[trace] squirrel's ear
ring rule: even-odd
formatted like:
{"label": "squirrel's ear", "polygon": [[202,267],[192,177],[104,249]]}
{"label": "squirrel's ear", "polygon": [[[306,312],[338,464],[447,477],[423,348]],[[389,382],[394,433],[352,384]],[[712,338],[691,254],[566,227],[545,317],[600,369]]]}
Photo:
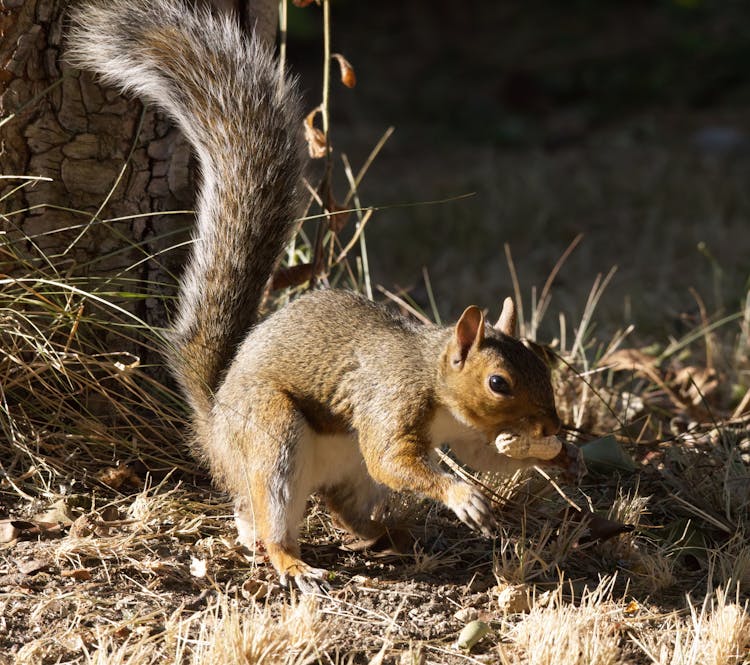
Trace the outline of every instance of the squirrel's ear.
{"label": "squirrel's ear", "polygon": [[455,340],[456,348],[452,361],[454,366],[462,366],[472,346],[480,344],[484,338],[484,316],[481,310],[477,307],[473,305],[466,308],[455,327]]}
{"label": "squirrel's ear", "polygon": [[493,328],[506,335],[511,336],[515,336],[516,322],[517,319],[515,306],[512,298],[508,297],[504,300],[502,311],[499,318]]}

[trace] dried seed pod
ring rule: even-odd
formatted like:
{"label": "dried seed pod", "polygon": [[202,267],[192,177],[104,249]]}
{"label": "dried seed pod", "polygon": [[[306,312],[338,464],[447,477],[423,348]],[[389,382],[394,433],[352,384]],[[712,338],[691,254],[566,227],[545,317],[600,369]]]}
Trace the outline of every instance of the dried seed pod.
{"label": "dried seed pod", "polygon": [[338,53],[331,54],[331,57],[337,60],[340,67],[341,77],[341,81],[343,85],[349,88],[353,88],[356,84],[356,76],[353,68],[350,62],[342,55]]}
{"label": "dried seed pod", "polygon": [[324,157],[327,153],[326,136],[321,130],[314,126],[315,116],[322,111],[319,105],[307,115],[304,121],[304,134],[308,147],[308,151],[311,158],[316,159]]}
{"label": "dried seed pod", "polygon": [[515,459],[521,459],[534,458],[544,460],[550,460],[556,457],[562,451],[562,442],[555,436],[536,438],[525,435],[518,435],[507,433],[502,433],[496,437],[495,445],[499,453]]}

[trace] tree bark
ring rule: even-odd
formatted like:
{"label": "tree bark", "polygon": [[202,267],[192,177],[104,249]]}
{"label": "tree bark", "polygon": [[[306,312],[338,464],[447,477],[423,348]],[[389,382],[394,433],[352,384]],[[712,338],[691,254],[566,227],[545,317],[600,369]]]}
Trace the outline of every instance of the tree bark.
{"label": "tree bark", "polygon": [[[68,66],[64,59],[65,0],[0,0],[0,123],[0,174],[7,176],[42,176],[51,180],[32,183],[12,193],[21,181],[0,179],[0,223],[9,240],[22,243],[29,259],[40,261],[43,253],[60,273],[94,277],[116,275],[129,268],[128,277],[140,280],[142,292],[171,292],[185,251],[163,251],[185,239],[169,232],[190,225],[191,217],[170,215],[161,217],[151,214],[171,210],[190,210],[194,199],[193,165],[189,146],[176,128],[163,116],[111,88],[100,87],[90,75]],[[219,11],[234,11],[248,31],[254,28],[272,45],[276,35],[277,1],[203,0]],[[163,326],[167,318],[163,297],[131,300],[143,321]],[[0,272],[12,273],[19,268],[5,263]]]}

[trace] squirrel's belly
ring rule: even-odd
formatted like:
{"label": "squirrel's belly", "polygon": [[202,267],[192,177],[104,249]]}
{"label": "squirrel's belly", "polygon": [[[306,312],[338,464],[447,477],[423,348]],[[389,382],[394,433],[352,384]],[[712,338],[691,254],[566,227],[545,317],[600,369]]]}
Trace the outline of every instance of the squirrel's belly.
{"label": "squirrel's belly", "polygon": [[305,434],[304,448],[307,453],[301,471],[303,484],[314,491],[327,486],[332,486],[348,480],[360,473],[364,464],[364,460],[360,451],[356,433],[350,432],[339,434],[320,434],[309,427]]}

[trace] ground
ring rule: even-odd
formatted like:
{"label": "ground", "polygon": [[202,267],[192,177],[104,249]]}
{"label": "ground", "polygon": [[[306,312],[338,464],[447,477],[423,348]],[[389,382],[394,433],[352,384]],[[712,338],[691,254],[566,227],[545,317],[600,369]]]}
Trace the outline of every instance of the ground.
{"label": "ground", "polygon": [[[109,433],[89,431],[84,445],[67,445],[51,433],[35,442],[18,435],[7,456],[0,488],[6,519],[0,523],[0,607],[0,652],[8,663],[94,662],[98,663],[413,662],[748,663],[750,620],[746,606],[750,581],[750,550],[747,539],[750,502],[748,417],[728,415],[715,424],[723,399],[714,384],[703,382],[701,398],[693,403],[695,381],[680,384],[674,362],[666,361],[647,378],[637,362],[625,371],[615,371],[636,351],[613,353],[586,381],[563,365],[556,370],[558,404],[567,426],[565,438],[580,443],[590,471],[580,483],[536,472],[510,479],[483,477],[480,482],[493,494],[502,529],[494,540],[473,533],[442,507],[407,495],[392,498],[391,519],[408,526],[415,540],[401,543],[402,553],[352,539],[336,528],[314,499],[303,527],[303,557],[314,566],[331,570],[328,593],[310,598],[280,587],[259,546],[254,555],[236,546],[231,505],[195,468],[180,440],[154,447],[139,438],[116,449]],[[462,628],[479,619],[491,630],[470,652],[455,647]],[[140,383],[138,369],[126,378],[113,366],[108,390]],[[7,413],[21,426],[21,404],[9,400]],[[39,380],[39,370],[15,375],[16,384]],[[69,415],[54,401],[39,407],[55,408],[63,420]],[[596,438],[596,431],[613,431],[619,435]],[[76,386],[76,368],[71,366],[67,377]]]}

